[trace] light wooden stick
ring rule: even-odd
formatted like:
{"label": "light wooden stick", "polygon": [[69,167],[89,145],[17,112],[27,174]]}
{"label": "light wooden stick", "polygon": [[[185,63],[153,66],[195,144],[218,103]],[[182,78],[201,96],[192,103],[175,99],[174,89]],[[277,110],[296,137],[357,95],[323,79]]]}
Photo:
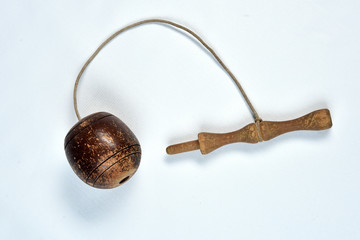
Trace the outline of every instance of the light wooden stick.
{"label": "light wooden stick", "polygon": [[203,132],[198,134],[198,140],[191,141],[169,146],[166,150],[168,154],[175,154],[200,149],[202,154],[207,154],[222,146],[229,144],[238,142],[255,143],[263,141],[267,141],[282,134],[293,131],[304,130],[324,130],[332,127],[332,122],[330,112],[328,109],[321,109],[308,114],[293,120],[285,121],[257,121],[246,126],[239,130],[233,132],[220,134]]}

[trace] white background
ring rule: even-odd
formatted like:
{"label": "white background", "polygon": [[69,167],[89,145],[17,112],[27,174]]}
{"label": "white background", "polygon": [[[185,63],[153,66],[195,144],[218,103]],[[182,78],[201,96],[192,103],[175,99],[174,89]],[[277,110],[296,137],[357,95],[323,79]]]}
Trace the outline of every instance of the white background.
{"label": "white background", "polygon": [[[360,2],[355,0],[237,1],[182,0],[124,1],[3,1],[0,10],[0,90],[1,128],[0,149],[1,153],[0,196],[0,239],[293,239],[360,239],[360,142],[358,129],[360,73]],[[118,116],[131,128],[141,142],[143,152],[141,165],[135,176],[123,186],[112,190],[98,190],[85,185],[73,172],[66,159],[63,148],[63,138],[77,120],[72,107],[72,91],[76,76],[86,59],[106,37],[127,24],[150,17],[161,17],[186,25],[203,37],[217,52],[238,78],[264,120],[285,120],[297,117],[320,108],[330,108],[333,120],[333,129],[321,132],[298,132],[279,137],[269,142],[254,145],[232,144],[203,157],[198,151],[175,156],[166,156],[165,149],[167,145],[194,139],[200,131],[219,132],[234,131],[251,122],[252,118],[241,96],[227,75],[199,45],[178,31],[159,24],[149,24],[119,35],[90,65],[79,86],[79,108],[82,116],[98,111],[108,111]]]}

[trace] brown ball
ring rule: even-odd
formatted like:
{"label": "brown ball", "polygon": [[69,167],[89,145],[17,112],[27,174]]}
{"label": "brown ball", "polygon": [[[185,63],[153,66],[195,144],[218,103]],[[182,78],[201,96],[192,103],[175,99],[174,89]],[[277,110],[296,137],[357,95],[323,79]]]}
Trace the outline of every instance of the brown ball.
{"label": "brown ball", "polygon": [[83,181],[91,186],[98,188],[113,188],[125,183],[135,173],[139,166],[141,157],[141,150],[140,145],[137,139],[130,129],[118,118],[111,114],[104,112],[100,112],[88,116],[80,120],[75,126],[71,128],[65,139],[65,150],[67,158],[73,170]]}

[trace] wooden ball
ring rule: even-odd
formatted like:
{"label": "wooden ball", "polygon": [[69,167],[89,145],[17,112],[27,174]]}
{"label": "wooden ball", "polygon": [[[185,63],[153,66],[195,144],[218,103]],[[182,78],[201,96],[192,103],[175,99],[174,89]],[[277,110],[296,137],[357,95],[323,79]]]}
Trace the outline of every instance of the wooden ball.
{"label": "wooden ball", "polygon": [[67,158],[73,170],[83,181],[91,186],[98,188],[113,188],[122,184],[132,177],[139,167],[141,156],[141,150],[139,142],[132,132],[120,119],[109,113],[104,112],[100,112],[88,116],[80,120],[75,126],[71,128],[65,139],[65,150]]}

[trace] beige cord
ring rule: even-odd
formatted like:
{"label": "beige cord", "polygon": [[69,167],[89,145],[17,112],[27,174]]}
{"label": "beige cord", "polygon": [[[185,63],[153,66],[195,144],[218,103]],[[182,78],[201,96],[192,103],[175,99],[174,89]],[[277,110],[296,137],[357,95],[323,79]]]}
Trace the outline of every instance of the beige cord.
{"label": "beige cord", "polygon": [[219,57],[211,47],[206,43],[195,33],[189,29],[183,26],[168,20],[158,19],[148,19],[146,20],[140,21],[127,26],[119,30],[113,34],[102,43],[90,57],[86,62],[80,71],[76,79],[73,95],[75,113],[76,113],[78,120],[82,119],[81,118],[78,110],[77,103],[77,90],[80,78],[87,67],[102,49],[113,39],[121,33],[137,26],[148,23],[160,23],[167,24],[180,29],[190,34],[200,42],[213,56],[228,74],[234,82],[240,91],[245,100],[249,107],[252,112],[255,122],[261,121],[261,119],[254,108],[242,87],[236,78]]}

